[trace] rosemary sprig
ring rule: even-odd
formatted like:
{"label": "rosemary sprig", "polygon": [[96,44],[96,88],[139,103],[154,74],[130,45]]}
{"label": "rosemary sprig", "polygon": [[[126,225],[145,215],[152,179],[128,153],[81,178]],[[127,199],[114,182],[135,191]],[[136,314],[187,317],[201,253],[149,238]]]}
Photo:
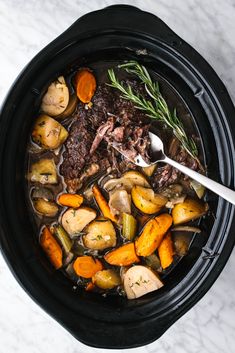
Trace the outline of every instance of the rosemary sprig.
{"label": "rosemary sprig", "polygon": [[180,142],[189,155],[195,159],[199,162],[197,157],[198,153],[197,147],[193,139],[187,136],[184,128],[183,124],[177,115],[176,109],[173,110],[173,112],[170,111],[166,101],[163,97],[160,91],[159,86],[157,82],[153,82],[146,68],[135,61],[131,61],[124,64],[117,66],[120,68],[125,69],[128,73],[136,75],[145,86],[145,90],[152,99],[153,100],[146,100],[143,96],[134,93],[131,86],[129,85],[124,86],[117,78],[115,74],[113,69],[108,69],[108,75],[111,83],[109,85],[114,88],[118,89],[122,94],[122,98],[132,101],[135,105],[136,108],[145,111],[147,116],[151,118],[155,119],[165,124],[172,129],[173,133]]}

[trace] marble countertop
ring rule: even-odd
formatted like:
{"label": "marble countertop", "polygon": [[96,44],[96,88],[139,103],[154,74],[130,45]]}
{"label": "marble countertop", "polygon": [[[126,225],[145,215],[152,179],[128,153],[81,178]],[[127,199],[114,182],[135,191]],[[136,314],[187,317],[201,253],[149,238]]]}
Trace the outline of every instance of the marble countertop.
{"label": "marble countertop", "polygon": [[[226,0],[222,2],[217,0],[157,0],[116,1],[102,0],[65,0],[61,1],[53,0],[0,0],[0,26],[1,30],[0,43],[0,101],[1,103],[10,86],[20,71],[37,52],[62,32],[79,17],[87,12],[113,4],[124,3],[135,5],[157,15],[165,21],[171,28],[200,52],[214,68],[225,84],[234,102],[235,97],[235,0]],[[233,252],[224,270],[214,285],[201,301],[168,330],[159,340],[147,346],[131,350],[125,350],[125,352],[142,353],[152,352],[163,353],[215,353],[232,352],[235,346],[235,319],[235,278],[234,274],[235,262],[235,253]],[[92,353],[104,351],[88,347],[78,342],[57,323],[36,305],[26,294],[13,277],[0,254],[0,353]]]}

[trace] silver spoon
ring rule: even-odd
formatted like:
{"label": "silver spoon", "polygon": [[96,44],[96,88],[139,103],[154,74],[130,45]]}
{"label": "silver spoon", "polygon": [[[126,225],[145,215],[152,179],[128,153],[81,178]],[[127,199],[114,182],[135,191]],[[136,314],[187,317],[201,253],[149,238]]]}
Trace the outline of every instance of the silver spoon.
{"label": "silver spoon", "polygon": [[[235,205],[235,191],[226,187],[199,173],[190,169],[171,159],[164,154],[164,149],[162,140],[156,135],[150,132],[149,133],[151,143],[151,147],[153,155],[156,159],[155,161],[148,164],[143,159],[139,153],[132,161],[132,162],[141,167],[147,167],[155,164],[158,162],[163,162],[168,164],[176,168],[194,180],[198,182],[204,186],[220,196],[234,205]],[[122,153],[117,147],[113,146],[115,148],[121,153]]]}

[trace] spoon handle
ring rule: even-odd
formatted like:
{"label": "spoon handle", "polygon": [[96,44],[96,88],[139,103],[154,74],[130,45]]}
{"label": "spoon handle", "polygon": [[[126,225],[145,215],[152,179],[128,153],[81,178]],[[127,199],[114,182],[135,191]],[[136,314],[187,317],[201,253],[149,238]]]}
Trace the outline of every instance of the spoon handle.
{"label": "spoon handle", "polygon": [[186,167],[171,159],[166,156],[162,161],[169,164],[174,167],[181,171],[183,173],[187,175],[204,186],[220,196],[234,205],[235,205],[235,191],[226,187],[199,173],[190,169],[190,168]]}

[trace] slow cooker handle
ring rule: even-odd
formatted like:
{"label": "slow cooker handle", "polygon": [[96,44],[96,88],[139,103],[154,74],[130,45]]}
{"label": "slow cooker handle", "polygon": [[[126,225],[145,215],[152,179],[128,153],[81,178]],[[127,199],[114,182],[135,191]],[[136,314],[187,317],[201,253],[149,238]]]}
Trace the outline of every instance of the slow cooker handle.
{"label": "slow cooker handle", "polygon": [[136,7],[128,5],[113,5],[85,15],[80,18],[59,37],[55,41],[58,39],[66,39],[71,40],[71,37],[84,34],[92,36],[98,33],[111,30],[111,31],[120,30],[120,31],[137,32],[144,34],[149,37],[153,37],[174,47],[182,44],[182,39],[175,34],[160,18],[150,13],[141,10]]}

